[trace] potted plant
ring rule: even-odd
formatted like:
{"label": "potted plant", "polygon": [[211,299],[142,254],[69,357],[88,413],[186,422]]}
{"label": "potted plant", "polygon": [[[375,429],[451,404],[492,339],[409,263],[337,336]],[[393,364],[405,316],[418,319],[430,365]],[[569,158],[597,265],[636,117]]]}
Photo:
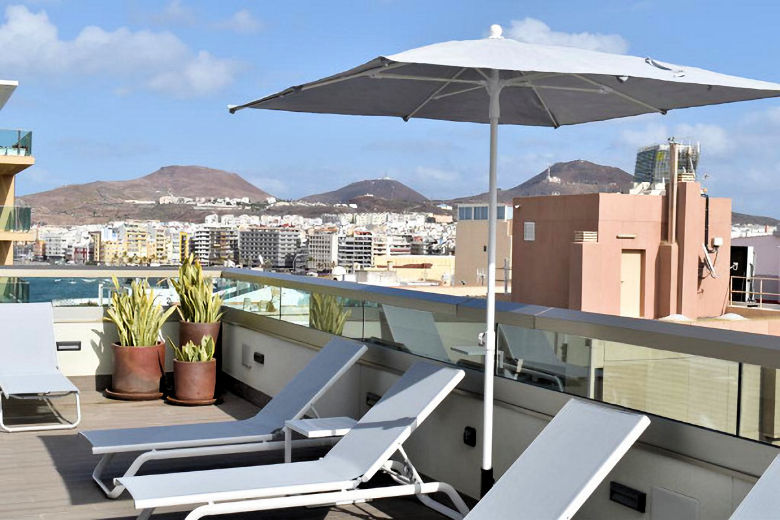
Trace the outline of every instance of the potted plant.
{"label": "potted plant", "polygon": [[341,335],[345,325],[348,314],[343,305],[336,296],[317,293],[312,293],[310,297],[310,324],[313,328],[336,335]]}
{"label": "potted plant", "polygon": [[223,300],[219,294],[213,294],[213,287],[210,278],[204,278],[201,264],[191,253],[183,262],[179,269],[179,275],[177,280],[170,280],[179,297],[180,302],[178,308],[180,318],[179,345],[187,345],[190,341],[195,345],[200,345],[205,336],[210,336],[216,345],[220,330],[221,307]]}
{"label": "potted plant", "polygon": [[173,306],[166,311],[156,302],[147,280],[137,280],[132,282],[129,292],[121,287],[116,277],[112,277],[115,290],[112,296],[105,320],[112,322],[116,325],[119,341],[113,344],[114,364],[111,390],[107,391],[111,396],[128,399],[151,399],[160,397],[160,381],[164,373],[165,361],[165,343],[161,338],[161,330],[164,323],[174,311]]}
{"label": "potted plant", "polygon": [[174,392],[176,400],[191,404],[209,404],[213,402],[216,380],[216,362],[214,358],[215,342],[211,336],[205,335],[198,345],[190,341],[180,347],[174,346],[175,357],[174,362]]}

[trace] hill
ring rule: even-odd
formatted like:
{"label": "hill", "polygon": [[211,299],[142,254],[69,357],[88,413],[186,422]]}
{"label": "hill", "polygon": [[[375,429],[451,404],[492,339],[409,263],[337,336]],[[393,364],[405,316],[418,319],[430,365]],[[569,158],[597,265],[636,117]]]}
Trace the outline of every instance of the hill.
{"label": "hill", "polygon": [[753,224],[757,225],[774,226],[780,227],[780,220],[771,217],[750,215],[736,212],[732,212],[732,224],[738,225]]}
{"label": "hill", "polygon": [[204,212],[189,205],[165,204],[135,204],[128,202],[132,200],[157,202],[161,196],[170,195],[194,198],[200,197],[215,198],[223,197],[234,198],[249,197],[250,201],[263,201],[270,195],[247,181],[235,173],[198,166],[165,166],[148,175],[135,179],[123,181],[100,181],[84,184],[68,185],[48,191],[18,197],[19,202],[33,208],[33,221],[38,223],[59,224],[90,223],[101,223],[114,219],[138,218],[168,220],[182,219],[202,221]]}
{"label": "hill", "polygon": [[364,199],[368,197],[390,201],[403,201],[412,204],[424,204],[428,202],[428,198],[398,181],[387,178],[382,178],[355,182],[333,191],[306,196],[300,200],[307,202],[317,202],[327,204],[347,203],[359,198]]}
{"label": "hill", "polygon": [[[512,188],[498,191],[498,198],[500,202],[511,202],[514,197],[541,195],[561,195],[606,192],[617,192],[626,191],[630,188],[633,181],[633,176],[619,168],[601,165],[583,160],[577,160],[568,162],[557,163],[524,182]],[[461,202],[486,201],[488,197],[486,192],[480,194],[456,199],[451,202]]]}

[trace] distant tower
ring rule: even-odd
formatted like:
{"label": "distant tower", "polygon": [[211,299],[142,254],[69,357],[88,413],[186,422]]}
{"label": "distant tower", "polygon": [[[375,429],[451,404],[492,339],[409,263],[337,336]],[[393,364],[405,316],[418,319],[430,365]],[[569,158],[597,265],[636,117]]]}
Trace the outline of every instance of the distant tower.
{"label": "distant tower", "polygon": [[[665,184],[669,179],[669,144],[659,144],[642,148],[637,152],[634,176],[634,183]],[[694,178],[700,155],[700,145],[691,143],[678,143],[678,175]]]}

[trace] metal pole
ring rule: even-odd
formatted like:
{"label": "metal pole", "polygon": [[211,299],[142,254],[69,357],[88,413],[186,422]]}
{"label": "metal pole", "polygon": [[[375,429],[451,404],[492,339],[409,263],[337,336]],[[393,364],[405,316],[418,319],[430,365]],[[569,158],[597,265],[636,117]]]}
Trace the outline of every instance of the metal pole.
{"label": "metal pole", "polygon": [[481,495],[484,496],[494,483],[492,459],[493,427],[493,389],[495,366],[495,306],[496,272],[496,230],[497,208],[497,149],[498,125],[500,114],[500,95],[501,87],[497,70],[493,70],[487,84],[487,88],[490,99],[489,113],[490,125],[489,209],[488,222],[488,258],[486,308],[486,329],[484,338],[485,346],[484,371],[483,436],[483,451],[481,475]]}

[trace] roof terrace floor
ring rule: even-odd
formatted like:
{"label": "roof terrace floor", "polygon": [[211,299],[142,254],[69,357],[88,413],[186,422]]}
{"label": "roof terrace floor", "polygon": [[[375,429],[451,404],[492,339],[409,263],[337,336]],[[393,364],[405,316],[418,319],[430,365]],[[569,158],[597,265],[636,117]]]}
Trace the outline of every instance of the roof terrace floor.
{"label": "roof terrace floor", "polygon": [[[89,444],[74,430],[0,433],[0,520],[79,520],[96,519],[133,520],[138,514],[126,492],[117,500],[107,499],[91,479],[91,472],[100,457],[91,455]],[[256,406],[231,393],[224,393],[218,405],[203,407],[179,407],[166,404],[162,401],[121,402],[108,399],[95,390],[82,390],[82,430],[175,424],[248,418],[257,412]],[[326,508],[303,508],[270,512],[218,516],[219,520],[276,519],[284,518],[328,520],[401,518],[438,519],[443,517],[410,498],[382,500],[364,504]],[[210,457],[198,460],[164,461],[165,470],[189,470],[263,463],[281,462],[281,452],[250,455]],[[12,417],[17,417],[27,423],[37,417],[52,420],[52,416],[45,405],[36,405],[37,401],[4,401],[7,423],[14,424]],[[58,410],[67,418],[75,417],[75,406],[70,396],[52,401]],[[161,511],[152,518],[163,520],[182,519],[186,513]],[[113,470],[127,467],[130,457],[115,457]],[[161,472],[162,465],[157,461],[148,464],[143,473]],[[314,457],[320,454],[309,452],[303,456]]]}

